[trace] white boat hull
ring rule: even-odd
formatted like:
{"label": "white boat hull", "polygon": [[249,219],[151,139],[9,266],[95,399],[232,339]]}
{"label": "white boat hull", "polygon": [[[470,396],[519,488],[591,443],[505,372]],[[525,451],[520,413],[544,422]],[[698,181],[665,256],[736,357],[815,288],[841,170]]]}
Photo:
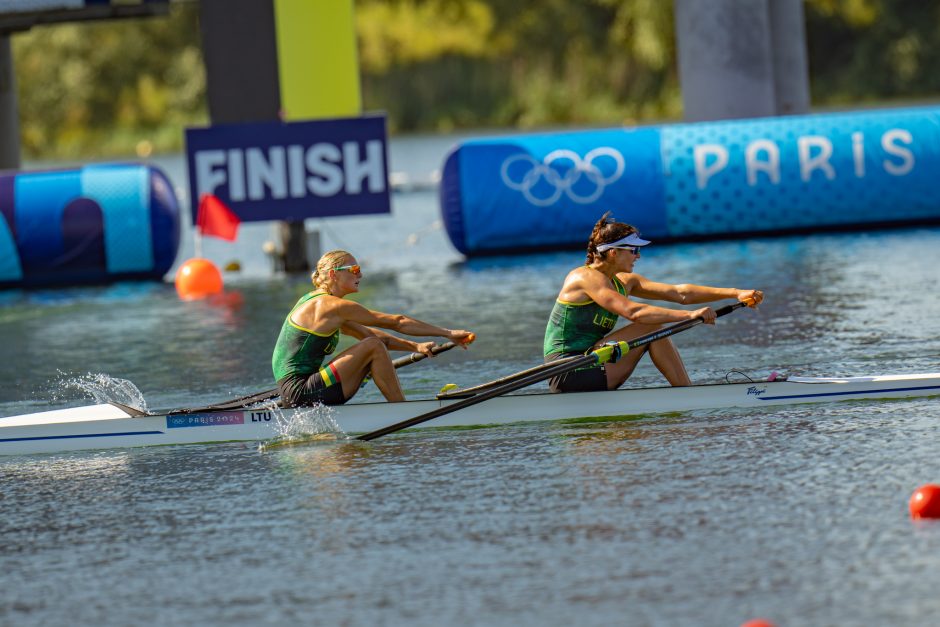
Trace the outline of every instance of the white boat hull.
{"label": "white boat hull", "polygon": [[[871,399],[894,399],[940,395],[940,373],[838,378],[792,378],[786,381],[704,385],[681,388],[662,387],[586,393],[509,395],[488,400],[424,423],[421,427],[454,427],[596,417],[609,417],[723,408],[754,408],[775,405]],[[0,455],[16,455],[94,449],[236,441],[264,441],[280,436],[275,411],[263,409],[193,413],[164,413],[136,416],[115,405],[104,404],[0,418]],[[459,401],[420,400],[401,403],[355,403],[331,408],[332,417],[343,431],[349,434],[370,432]],[[288,416],[294,410],[279,410]]]}

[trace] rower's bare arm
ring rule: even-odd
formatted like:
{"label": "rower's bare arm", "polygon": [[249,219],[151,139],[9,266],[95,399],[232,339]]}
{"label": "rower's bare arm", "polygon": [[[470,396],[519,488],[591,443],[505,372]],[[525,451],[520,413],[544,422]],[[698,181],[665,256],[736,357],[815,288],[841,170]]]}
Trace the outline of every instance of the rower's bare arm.
{"label": "rower's bare arm", "polygon": [[760,290],[715,287],[690,284],[668,284],[651,281],[640,275],[635,274],[631,275],[634,284],[631,293],[637,297],[672,302],[679,304],[700,304],[733,298],[742,302],[749,302],[749,306],[755,306],[763,300],[763,294]]}
{"label": "rower's bare arm", "polygon": [[379,336],[379,332],[364,325],[352,322],[345,322],[340,328],[342,333],[360,340],[370,337],[375,337]]}
{"label": "rower's bare arm", "polygon": [[[471,332],[462,330],[451,330],[429,324],[402,314],[389,314],[370,310],[352,301],[347,301],[338,306],[339,313],[346,321],[358,323],[370,327],[378,327],[401,332],[411,336],[424,337],[432,336],[450,339],[459,344],[468,344],[474,336]],[[399,348],[394,350],[415,350],[410,346],[406,348]]]}
{"label": "rower's bare arm", "polygon": [[376,337],[382,341],[389,350],[430,353],[430,347],[434,347],[434,342],[429,342],[421,343],[405,339],[375,328],[370,328],[356,323],[349,322],[343,325],[344,333],[348,327],[350,332],[348,334],[361,339],[364,337]]}
{"label": "rower's bare arm", "polygon": [[684,321],[694,317],[693,313],[704,314],[700,311],[694,312],[685,310],[671,309],[636,302],[621,294],[613,288],[608,280],[599,281],[589,280],[585,282],[585,291],[592,300],[603,308],[632,322],[646,324],[659,324]]}

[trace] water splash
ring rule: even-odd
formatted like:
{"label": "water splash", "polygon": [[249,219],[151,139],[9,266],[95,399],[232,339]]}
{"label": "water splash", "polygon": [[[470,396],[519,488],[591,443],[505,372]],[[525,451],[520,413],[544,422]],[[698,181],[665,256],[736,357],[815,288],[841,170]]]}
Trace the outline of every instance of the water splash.
{"label": "water splash", "polygon": [[115,402],[130,406],[143,411],[147,412],[147,404],[142,393],[131,381],[114,377],[104,373],[88,373],[76,376],[59,372],[62,378],[56,381],[52,393],[52,401],[59,401],[69,399],[74,395],[70,393],[78,390],[84,397],[93,399],[95,403],[100,404]]}
{"label": "water splash", "polygon": [[279,408],[275,403],[267,403],[262,406],[274,414],[274,429],[276,436],[271,440],[261,443],[260,449],[265,450],[273,447],[320,440],[338,440],[349,439],[346,434],[335,420],[335,410],[325,405],[288,409]]}

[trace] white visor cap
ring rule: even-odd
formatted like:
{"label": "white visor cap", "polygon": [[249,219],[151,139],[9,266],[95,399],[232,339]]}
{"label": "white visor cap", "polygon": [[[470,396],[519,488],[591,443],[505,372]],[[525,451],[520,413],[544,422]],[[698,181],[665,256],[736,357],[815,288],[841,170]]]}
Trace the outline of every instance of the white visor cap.
{"label": "white visor cap", "polygon": [[634,232],[623,238],[614,242],[602,244],[597,246],[597,252],[603,252],[610,249],[619,248],[630,248],[636,246],[642,247],[652,243],[649,241],[641,238]]}

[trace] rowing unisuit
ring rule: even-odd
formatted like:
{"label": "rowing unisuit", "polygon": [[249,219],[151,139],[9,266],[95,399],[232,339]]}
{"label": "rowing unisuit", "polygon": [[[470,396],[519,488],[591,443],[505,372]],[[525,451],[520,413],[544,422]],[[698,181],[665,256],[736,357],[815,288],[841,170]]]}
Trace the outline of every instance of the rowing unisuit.
{"label": "rowing unisuit", "polygon": [[[616,324],[618,317],[591,300],[581,303],[571,303],[558,299],[554,304],[545,333],[543,350],[546,360],[574,354],[582,354],[593,347],[595,343],[611,332]],[[626,296],[626,288],[616,277],[612,277],[612,281],[619,294]]]}
{"label": "rowing unisuit", "polygon": [[[573,303],[557,299],[552,309],[546,329],[543,348],[544,356],[546,362],[584,353],[593,348],[597,342],[613,331],[618,319],[617,315],[605,309],[592,300],[581,303]],[[603,365],[599,366],[592,365],[549,379],[549,388],[557,392],[563,387],[568,391],[591,391],[607,389],[605,369]],[[626,288],[615,275],[611,281],[619,294],[626,296]]]}
{"label": "rowing unisuit", "polygon": [[338,383],[338,377],[329,365],[321,367],[326,355],[332,354],[338,345],[340,333],[338,329],[331,334],[323,335],[299,326],[292,321],[291,317],[298,307],[319,296],[324,296],[323,292],[315,290],[301,297],[287,316],[282,326],[272,357],[272,366],[275,379],[283,394],[287,393],[285,400],[291,401],[295,391],[292,382],[299,381],[301,386],[308,377],[319,369],[323,390]]}

